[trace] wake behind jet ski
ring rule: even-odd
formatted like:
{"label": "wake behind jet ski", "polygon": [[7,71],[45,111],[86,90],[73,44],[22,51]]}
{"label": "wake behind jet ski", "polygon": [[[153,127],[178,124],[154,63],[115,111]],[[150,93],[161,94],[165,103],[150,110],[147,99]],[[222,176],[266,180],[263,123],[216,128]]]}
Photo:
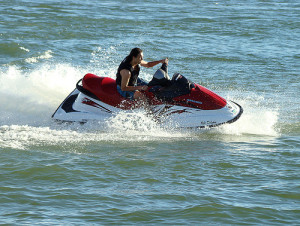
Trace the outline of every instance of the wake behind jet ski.
{"label": "wake behind jet ski", "polygon": [[[241,115],[243,111],[242,107],[233,101],[228,101],[204,87],[192,82],[179,73],[175,73],[170,80],[167,71],[167,65],[163,64],[161,68],[156,71],[151,81],[147,84],[149,88],[144,92],[149,102],[149,107],[151,110],[153,118],[162,124],[167,123],[173,123],[175,127],[184,128],[202,128],[213,127],[228,123],[235,122]],[[75,88],[61,104],[51,117],[57,120],[71,122],[86,122],[90,120],[96,120],[105,121],[122,111],[132,112],[142,107],[135,101],[126,99],[118,93],[115,79],[107,77],[100,77],[91,73],[84,75],[83,79],[79,80]]]}

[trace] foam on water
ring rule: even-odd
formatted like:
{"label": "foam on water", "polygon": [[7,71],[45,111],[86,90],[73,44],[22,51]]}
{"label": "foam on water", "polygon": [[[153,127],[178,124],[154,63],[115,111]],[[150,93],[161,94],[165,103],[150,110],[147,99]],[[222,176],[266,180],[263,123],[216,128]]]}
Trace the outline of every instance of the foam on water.
{"label": "foam on water", "polygon": [[[64,124],[56,124],[56,122],[50,126],[41,126],[17,125],[4,125],[0,126],[0,146],[6,148],[22,149],[25,150],[33,146],[57,146],[70,148],[70,146],[76,145],[76,149],[95,142],[97,143],[102,142],[121,142],[130,143],[154,141],[161,142],[168,142],[175,139],[186,139],[186,135],[184,133],[177,131],[168,131],[163,129],[156,125],[151,121],[145,121],[146,117],[139,113],[130,116],[122,114],[118,115],[107,122],[89,122],[83,125],[78,123]],[[138,115],[142,122],[137,119]]]}
{"label": "foam on water", "polygon": [[[52,58],[52,51],[50,50],[45,51],[43,54],[42,54],[38,56],[31,57],[26,59],[25,60],[26,63],[36,63],[40,60],[43,59],[47,59]],[[22,50],[29,52],[29,50],[24,48],[25,47],[20,47],[20,49],[24,49]]]}
{"label": "foam on water", "polygon": [[[109,120],[105,122],[91,122],[84,125],[76,124],[59,124],[51,119],[51,116],[58,106],[64,99],[75,87],[76,82],[86,73],[89,72],[87,69],[77,68],[70,65],[60,64],[54,66],[46,65],[31,71],[25,72],[18,68],[11,66],[6,70],[0,72],[0,82],[1,86],[0,95],[0,129],[1,137],[0,142],[2,146],[22,149],[29,145],[45,143],[52,144],[71,143],[75,141],[143,141],[148,140],[159,141],[176,138],[181,139],[201,134],[204,130],[192,131],[179,131],[170,126],[164,128],[156,123],[142,111],[127,113],[123,112],[114,116]],[[234,100],[244,107],[244,112],[242,116],[237,122],[211,130],[205,130],[214,133],[234,135],[252,134],[274,136],[278,136],[278,131],[274,128],[278,122],[278,112],[265,106],[265,99],[253,93],[244,97],[239,94],[234,93],[224,98]]]}
{"label": "foam on water", "polygon": [[265,135],[270,136],[277,136],[280,134],[280,130],[277,126],[279,119],[279,115],[278,110],[267,107],[265,98],[254,93],[249,96],[243,98],[235,96],[227,96],[226,99],[233,99],[242,106],[244,111],[240,119],[235,122],[231,124],[227,124],[217,128],[218,131],[224,134],[242,135],[243,134]]}

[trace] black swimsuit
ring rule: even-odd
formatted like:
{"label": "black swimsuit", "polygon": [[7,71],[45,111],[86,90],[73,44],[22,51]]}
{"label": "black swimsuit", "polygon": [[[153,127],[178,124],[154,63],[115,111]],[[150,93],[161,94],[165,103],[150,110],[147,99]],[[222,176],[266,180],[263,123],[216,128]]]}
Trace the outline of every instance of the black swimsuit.
{"label": "black swimsuit", "polygon": [[137,81],[138,76],[139,76],[140,67],[138,64],[136,68],[133,68],[129,61],[127,60],[127,56],[121,63],[119,66],[116,76],[116,81],[117,85],[121,86],[121,82],[122,78],[121,73],[120,75],[121,70],[126,69],[130,71],[131,75],[130,80],[129,78],[128,86],[135,86]]}

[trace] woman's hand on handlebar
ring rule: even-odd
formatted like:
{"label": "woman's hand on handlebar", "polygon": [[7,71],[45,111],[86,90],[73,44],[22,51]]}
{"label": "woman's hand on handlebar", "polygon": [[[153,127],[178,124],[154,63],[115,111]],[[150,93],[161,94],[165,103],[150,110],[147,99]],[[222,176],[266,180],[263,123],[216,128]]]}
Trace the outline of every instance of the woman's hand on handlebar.
{"label": "woman's hand on handlebar", "polygon": [[146,91],[148,88],[148,86],[144,85],[145,86],[140,86],[139,90],[144,91]]}

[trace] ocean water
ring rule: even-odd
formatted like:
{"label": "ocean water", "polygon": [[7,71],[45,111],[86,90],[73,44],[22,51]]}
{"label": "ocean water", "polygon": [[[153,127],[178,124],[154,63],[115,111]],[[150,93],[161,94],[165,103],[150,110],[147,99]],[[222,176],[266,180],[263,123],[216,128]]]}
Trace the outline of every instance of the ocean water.
{"label": "ocean water", "polygon": [[[149,225],[298,225],[300,217],[300,69],[300,2],[293,0],[281,1],[277,0],[213,1],[184,0],[162,1],[153,0],[135,1],[130,0],[106,1],[10,0],[0,2],[0,224],[5,225]],[[145,60],[150,61],[169,57],[169,74],[180,72],[188,78],[243,106],[244,114],[237,122],[217,128],[204,130],[180,130],[170,127],[164,128],[154,122],[142,112],[116,115],[108,121],[79,124],[60,124],[52,120],[51,116],[58,106],[75,87],[76,82],[87,72],[114,78],[119,62],[135,47],[143,48]],[[149,81],[156,68],[142,68],[141,77]]]}

